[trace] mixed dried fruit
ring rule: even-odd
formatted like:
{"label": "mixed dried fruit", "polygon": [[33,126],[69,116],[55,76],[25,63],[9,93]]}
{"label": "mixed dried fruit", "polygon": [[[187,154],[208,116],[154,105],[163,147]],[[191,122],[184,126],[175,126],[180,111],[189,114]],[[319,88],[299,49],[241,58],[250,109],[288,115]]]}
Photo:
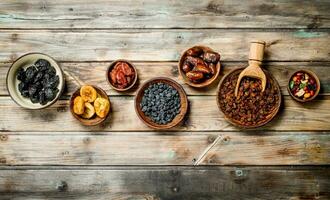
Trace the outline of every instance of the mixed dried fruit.
{"label": "mixed dried fruit", "polygon": [[237,98],[235,95],[235,89],[239,74],[242,70],[238,70],[233,73],[229,74],[224,80],[221,86],[219,94],[219,104],[221,109],[227,117],[237,124],[243,126],[247,127],[252,126],[257,126],[269,120],[272,116],[272,115],[278,107],[280,102],[280,97],[279,90],[275,82],[269,74],[265,71],[267,78],[266,90],[262,92],[261,80],[257,79],[248,77],[244,77],[241,82],[239,86],[239,90]]}
{"label": "mixed dried fruit", "polygon": [[96,115],[101,118],[105,118],[108,114],[110,110],[110,103],[108,99],[104,98],[99,94],[97,92],[94,87],[87,85],[81,87],[80,92],[80,96],[75,97],[73,104],[73,112],[76,114],[81,116],[82,118],[89,119]]}
{"label": "mixed dried fruit", "polygon": [[124,89],[130,86],[133,82],[135,78],[135,72],[133,68],[129,63],[121,61],[120,61],[115,64],[115,65],[111,70],[109,73],[110,83],[116,88],[120,89]]}
{"label": "mixed dried fruit", "polygon": [[17,78],[20,82],[18,85],[18,89],[22,96],[30,99],[32,103],[39,103],[43,106],[54,99],[59,91],[58,86],[60,81],[55,69],[47,60],[43,59],[39,59],[32,65],[26,68],[26,71],[24,68],[20,68],[17,74]]}
{"label": "mixed dried fruit", "polygon": [[177,90],[170,85],[163,83],[156,83],[152,84],[146,89],[144,91],[141,103],[140,102],[140,107],[143,113],[147,116],[154,122],[158,124],[167,124],[171,122],[180,112],[181,104],[180,96]]}
{"label": "mixed dried fruit", "polygon": [[300,72],[296,72],[291,78],[289,84],[290,92],[296,97],[300,99],[305,100],[311,98],[315,95],[316,95],[317,88],[318,86],[316,81],[314,77],[307,73],[302,71],[298,71]]}
{"label": "mixed dried fruit", "polygon": [[211,78],[215,75],[217,71],[216,66],[220,59],[220,54],[207,50],[204,51],[201,47],[196,47],[191,48],[187,50],[184,59],[184,61],[182,66],[180,66],[182,70],[190,81],[194,83],[201,83]]}

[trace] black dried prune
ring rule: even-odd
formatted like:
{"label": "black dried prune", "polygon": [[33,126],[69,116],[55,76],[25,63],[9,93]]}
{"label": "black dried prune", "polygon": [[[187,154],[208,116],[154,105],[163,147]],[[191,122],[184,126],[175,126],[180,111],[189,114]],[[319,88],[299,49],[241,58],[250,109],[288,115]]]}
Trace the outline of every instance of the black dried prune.
{"label": "black dried prune", "polygon": [[17,79],[24,82],[25,80],[25,70],[22,68],[20,68],[17,73]]}
{"label": "black dried prune", "polygon": [[53,77],[49,79],[49,80],[46,85],[47,88],[56,88],[58,86],[59,82],[59,76],[57,75]]}
{"label": "black dried prune", "polygon": [[37,69],[33,66],[31,66],[27,68],[25,72],[26,77],[26,81],[25,82],[29,83],[33,81],[36,74],[37,74]]}
{"label": "black dried prune", "polygon": [[45,71],[50,65],[50,64],[47,60],[43,59],[40,59],[36,61],[35,64],[35,66],[39,69],[37,70]]}
{"label": "black dried prune", "polygon": [[22,90],[23,91],[27,89],[27,84],[23,82],[20,82],[18,85],[18,89],[22,94]]}
{"label": "black dried prune", "polygon": [[30,99],[32,103],[38,103],[39,101],[39,97],[37,96],[30,96]]}
{"label": "black dried prune", "polygon": [[56,91],[50,88],[46,88],[48,89],[45,89],[45,96],[46,100],[50,101],[54,99],[56,95]]}
{"label": "black dried prune", "polygon": [[46,71],[46,73],[50,75],[52,77],[56,75],[56,71],[54,67],[53,66],[49,66]]}
{"label": "black dried prune", "polygon": [[44,72],[40,71],[39,70],[35,77],[33,83],[39,82],[43,77],[44,76]]}
{"label": "black dried prune", "polygon": [[34,86],[33,85],[29,86],[28,92],[29,90],[29,96],[33,96],[37,93],[38,89]]}
{"label": "black dried prune", "polygon": [[43,105],[45,105],[47,102],[45,94],[45,91],[43,90],[41,90],[38,95],[39,99],[39,103]]}

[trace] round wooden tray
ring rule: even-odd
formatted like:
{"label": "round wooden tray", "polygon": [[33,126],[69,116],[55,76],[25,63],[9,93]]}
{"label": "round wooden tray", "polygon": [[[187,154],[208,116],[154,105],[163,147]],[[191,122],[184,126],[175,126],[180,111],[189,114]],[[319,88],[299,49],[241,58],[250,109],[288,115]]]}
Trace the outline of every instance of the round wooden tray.
{"label": "round wooden tray", "polygon": [[239,73],[246,67],[242,67],[242,68],[235,69],[230,72],[223,77],[220,82],[217,91],[217,104],[219,109],[224,115],[226,120],[232,124],[238,127],[247,129],[252,128],[256,128],[264,125],[271,121],[276,115],[278,112],[281,105],[282,99],[280,88],[279,84],[278,83],[274,77],[273,78],[272,74],[265,70],[262,70],[265,72],[267,79],[272,79],[273,82],[278,91],[279,101],[276,107],[272,113],[264,120],[261,121],[257,124],[249,126],[241,124],[240,122],[229,117],[228,117],[222,109],[219,102],[220,102],[220,93],[224,79],[225,81],[227,77],[234,74],[235,73]]}
{"label": "round wooden tray", "polygon": [[110,109],[106,117],[102,118],[98,116],[95,113],[95,116],[89,119],[87,119],[83,118],[75,113],[74,113],[73,109],[74,101],[75,97],[80,96],[80,88],[77,89],[72,95],[70,99],[70,110],[73,116],[80,122],[84,125],[88,126],[92,126],[97,125],[101,123],[107,119],[111,111],[111,103],[105,91],[98,87],[93,85],[91,85],[97,92],[101,97],[106,99],[109,101],[110,105]]}
{"label": "round wooden tray", "polygon": [[[188,101],[187,96],[182,86],[173,80],[165,77],[158,77],[151,79],[144,83],[138,91],[135,97],[135,109],[136,113],[143,123],[152,128],[157,129],[168,129],[173,127],[177,125],[183,120],[185,115],[186,115],[188,108]],[[158,124],[154,122],[142,112],[140,105],[143,95],[145,89],[150,85],[155,83],[159,83],[160,82],[165,83],[171,86],[177,90],[180,96],[181,103],[180,112],[170,123],[162,125]]]}
{"label": "round wooden tray", "polygon": [[203,49],[203,51],[210,51],[215,52],[214,50],[208,47],[199,45],[197,46],[195,46],[188,49],[183,52],[180,58],[178,66],[178,70],[185,83],[193,87],[200,88],[205,87],[209,85],[215,81],[218,77],[220,72],[220,60],[216,65],[216,73],[211,78],[206,80],[206,81],[199,83],[194,83],[189,80],[186,76],[184,72],[182,70],[182,68],[181,68],[184,62],[184,60],[187,55],[187,51],[192,48],[197,47]]}

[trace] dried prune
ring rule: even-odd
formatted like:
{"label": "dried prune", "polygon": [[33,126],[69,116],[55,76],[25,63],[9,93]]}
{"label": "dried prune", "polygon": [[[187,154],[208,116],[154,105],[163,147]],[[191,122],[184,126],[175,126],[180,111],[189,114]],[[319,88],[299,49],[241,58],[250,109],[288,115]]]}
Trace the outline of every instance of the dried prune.
{"label": "dried prune", "polygon": [[27,68],[25,72],[26,77],[25,81],[26,80],[25,82],[29,83],[33,81],[34,78],[37,73],[37,69],[33,66],[31,66]]}
{"label": "dried prune", "polygon": [[42,78],[44,76],[44,72],[40,71],[39,70],[35,77],[33,81],[33,83],[39,82]]}
{"label": "dried prune", "polygon": [[38,91],[36,87],[32,85],[31,86],[30,85],[28,90],[29,92],[29,96],[34,96],[37,92]]}
{"label": "dried prune", "polygon": [[24,82],[25,80],[25,70],[22,68],[20,68],[17,73],[17,79]]}
{"label": "dried prune", "polygon": [[56,75],[56,71],[54,67],[50,66],[49,68],[48,66],[46,73],[50,75],[51,76],[55,76]]}
{"label": "dried prune", "polygon": [[57,90],[52,89],[50,88],[46,88],[44,92],[45,94],[46,100],[50,101],[55,98],[56,95],[58,91],[58,90],[56,87]]}
{"label": "dried prune", "polygon": [[18,85],[18,89],[22,94],[22,90],[23,91],[27,89],[27,84],[23,82],[20,82]]}
{"label": "dried prune", "polygon": [[35,66],[36,66],[38,70],[44,71],[45,70],[49,67],[50,67],[50,63],[46,60],[44,59],[40,59],[35,62]]}

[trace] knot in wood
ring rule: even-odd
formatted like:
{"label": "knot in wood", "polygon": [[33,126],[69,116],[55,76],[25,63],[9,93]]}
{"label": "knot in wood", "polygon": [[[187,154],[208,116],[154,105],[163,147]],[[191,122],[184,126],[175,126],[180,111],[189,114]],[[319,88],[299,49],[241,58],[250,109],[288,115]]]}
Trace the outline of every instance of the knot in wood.
{"label": "knot in wood", "polygon": [[177,192],[179,191],[179,187],[174,187],[173,186],[172,191],[176,193]]}
{"label": "knot in wood", "polygon": [[3,141],[7,141],[8,140],[8,136],[3,134],[1,135],[0,136],[0,140]]}
{"label": "knot in wood", "polygon": [[68,187],[67,183],[64,181],[62,181],[58,183],[56,187],[58,191],[62,192],[67,191]]}
{"label": "knot in wood", "polygon": [[243,172],[241,169],[239,169],[235,170],[236,177],[237,176],[239,177],[243,176],[244,173]]}

